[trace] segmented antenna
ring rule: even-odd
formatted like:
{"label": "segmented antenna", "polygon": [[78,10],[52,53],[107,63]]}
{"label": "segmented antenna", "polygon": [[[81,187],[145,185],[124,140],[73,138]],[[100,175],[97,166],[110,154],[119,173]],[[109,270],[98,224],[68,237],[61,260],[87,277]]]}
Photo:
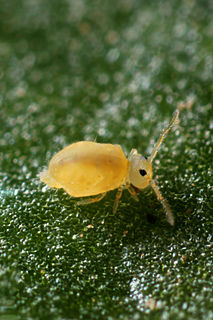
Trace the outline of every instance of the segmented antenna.
{"label": "segmented antenna", "polygon": [[174,126],[178,118],[179,114],[179,110],[176,110],[173,115],[173,117],[168,127],[165,129],[164,130],[161,135],[151,154],[148,159],[151,163],[152,162],[154,158],[155,158],[158,151],[169,130]]}

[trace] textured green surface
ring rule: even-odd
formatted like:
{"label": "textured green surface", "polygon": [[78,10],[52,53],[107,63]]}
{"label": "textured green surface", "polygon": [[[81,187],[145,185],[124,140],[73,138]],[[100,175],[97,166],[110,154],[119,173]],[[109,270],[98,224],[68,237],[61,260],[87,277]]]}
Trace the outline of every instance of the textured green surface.
{"label": "textured green surface", "polygon": [[[209,320],[213,318],[213,265],[212,248],[213,212],[212,195],[212,140],[213,44],[212,1],[152,1],[122,0],[115,1],[85,0],[21,0],[17,1],[2,1],[0,7],[0,171],[0,319],[108,319],[202,319]],[[179,125],[170,133],[154,163],[154,172],[161,190],[170,203],[176,218],[176,223],[173,228],[166,222],[164,213],[153,192],[148,189],[140,193],[140,203],[135,203],[125,191],[116,216],[111,215],[115,192],[110,192],[102,202],[88,206],[79,207],[61,190],[50,190],[38,181],[37,175],[54,153],[69,143],[80,140],[93,140],[120,144],[127,155],[133,146],[140,152],[148,155],[162,130],[171,118],[172,113],[181,101],[188,102],[188,107],[183,109]]]}

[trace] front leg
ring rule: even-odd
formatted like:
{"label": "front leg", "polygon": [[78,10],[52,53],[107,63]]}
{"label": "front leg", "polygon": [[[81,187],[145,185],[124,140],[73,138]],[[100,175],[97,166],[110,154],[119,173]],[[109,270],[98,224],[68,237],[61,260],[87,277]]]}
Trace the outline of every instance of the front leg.
{"label": "front leg", "polygon": [[114,214],[116,213],[119,201],[122,195],[123,189],[123,187],[119,187],[117,192],[116,195],[116,196],[113,207],[113,214]]}
{"label": "front leg", "polygon": [[137,196],[137,192],[136,191],[132,185],[128,184],[126,187],[129,192],[133,198],[134,200],[138,202],[139,200]]}

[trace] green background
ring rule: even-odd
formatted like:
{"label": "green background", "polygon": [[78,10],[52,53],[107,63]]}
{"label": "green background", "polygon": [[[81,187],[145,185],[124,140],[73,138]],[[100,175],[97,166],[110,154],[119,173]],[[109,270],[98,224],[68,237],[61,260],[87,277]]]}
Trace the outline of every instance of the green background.
{"label": "green background", "polygon": [[[212,177],[212,137],[213,121],[212,117],[213,69],[213,2],[190,0],[174,1],[104,0],[30,0],[4,1],[0,3],[0,235],[0,320],[12,319],[127,319],[213,319],[213,277],[212,232],[213,228]],[[162,208],[151,188],[140,192],[140,203],[135,202],[125,190],[116,217],[111,212],[116,191],[109,192],[104,200],[98,203],[80,207],[62,190],[50,190],[39,181],[37,175],[48,163],[53,154],[72,142],[83,140],[93,140],[121,145],[126,155],[134,148],[145,155],[149,155],[162,130],[168,124],[177,105],[182,106],[179,124],[169,134],[154,163],[154,174],[162,193],[168,200],[176,218],[176,224],[172,228],[167,222]]]}

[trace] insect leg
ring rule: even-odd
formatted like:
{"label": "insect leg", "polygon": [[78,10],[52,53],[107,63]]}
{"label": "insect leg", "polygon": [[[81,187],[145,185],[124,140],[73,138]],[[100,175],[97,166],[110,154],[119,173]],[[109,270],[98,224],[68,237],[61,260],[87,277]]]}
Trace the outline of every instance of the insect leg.
{"label": "insect leg", "polygon": [[150,184],[155,192],[158,199],[161,203],[166,213],[166,215],[168,222],[172,225],[174,225],[174,217],[169,205],[166,199],[164,199],[159,190],[154,180],[151,180]]}
{"label": "insect leg", "polygon": [[96,197],[92,198],[88,198],[77,201],[77,205],[83,205],[92,203],[97,202],[101,200],[105,197],[106,193],[107,192],[100,194]]}
{"label": "insect leg", "polygon": [[113,207],[113,214],[114,214],[116,213],[119,201],[122,195],[123,189],[123,187],[119,187],[117,192],[116,195],[116,196]]}
{"label": "insect leg", "polygon": [[135,201],[139,201],[138,196],[137,198],[137,193],[134,188],[130,185],[127,185],[126,187],[131,195],[134,199]]}

